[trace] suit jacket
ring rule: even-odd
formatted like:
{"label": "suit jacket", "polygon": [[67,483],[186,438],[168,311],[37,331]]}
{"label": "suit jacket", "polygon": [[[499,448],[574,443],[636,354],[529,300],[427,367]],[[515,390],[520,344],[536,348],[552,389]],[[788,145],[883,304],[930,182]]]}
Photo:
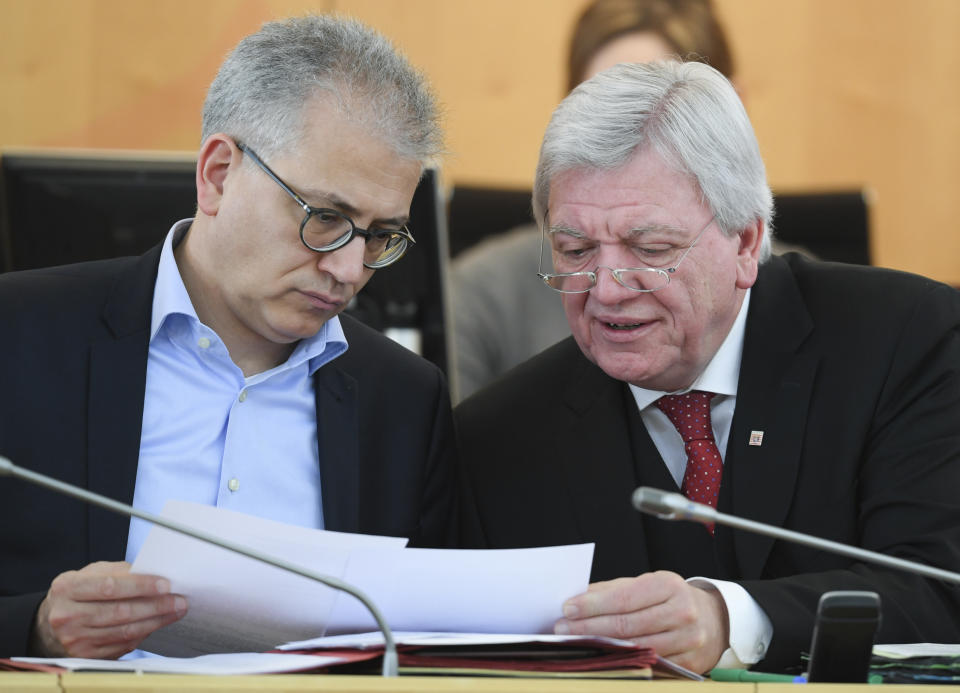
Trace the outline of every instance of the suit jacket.
{"label": "suit jacket", "polygon": [[[762,264],[750,301],[735,412],[726,452],[719,504],[721,511],[957,571],[960,565],[960,292],[920,277],[892,271],[813,262],[790,255]],[[533,358],[454,410],[461,448],[464,544],[499,548],[596,541],[592,579],[600,580],[686,566],[741,583],[771,618],[775,632],[761,670],[785,669],[798,662],[800,650],[808,651],[817,601],[822,591],[863,588],[881,593],[883,620],[877,642],[960,642],[960,588],[719,526],[705,562],[689,555],[696,526],[644,517],[631,508],[631,492],[642,483],[678,491],[641,422],[629,389],[586,360],[571,338]],[[751,431],[764,431],[761,446],[748,445]]]}
{"label": "suit jacket", "polygon": [[[0,453],[17,464],[125,502],[132,503],[139,450],[153,290],[160,253],[159,247],[142,256],[0,275]],[[340,317],[349,346],[346,353],[318,370],[314,377],[324,520],[327,530],[408,536],[414,545],[442,546],[449,543],[454,495],[453,431],[445,379],[436,367],[347,316]],[[124,560],[129,519],[8,478],[0,481],[0,656],[24,655],[34,612],[56,574],[100,560]]]}

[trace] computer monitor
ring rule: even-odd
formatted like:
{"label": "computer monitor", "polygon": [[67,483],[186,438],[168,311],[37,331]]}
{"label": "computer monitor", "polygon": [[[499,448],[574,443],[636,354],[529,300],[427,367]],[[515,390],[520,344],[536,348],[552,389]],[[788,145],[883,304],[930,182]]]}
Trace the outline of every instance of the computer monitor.
{"label": "computer monitor", "polygon": [[775,237],[786,243],[797,245],[809,250],[821,259],[858,264],[871,264],[871,257],[869,235],[869,210],[866,192],[859,190],[846,191],[775,193],[775,216],[774,221]]}
{"label": "computer monitor", "polygon": [[[141,254],[162,240],[174,221],[193,216],[196,208],[195,159],[191,154],[160,154],[81,151],[75,152],[25,151],[5,151],[0,158],[0,271],[20,270],[103,258]],[[448,372],[449,351],[447,334],[445,276],[447,259],[446,216],[435,170],[428,170],[419,184],[411,206],[410,229],[417,242],[398,263],[378,271],[347,310],[366,323],[396,338]]]}
{"label": "computer monitor", "polygon": [[517,226],[534,223],[530,190],[520,189],[495,188],[466,185],[457,185],[452,189],[448,212],[451,257],[455,257],[468,248],[491,235],[507,231]]}
{"label": "computer monitor", "polygon": [[141,254],[161,240],[174,221],[193,216],[196,207],[195,160],[191,155],[156,155],[115,153],[22,151],[4,152],[0,158],[0,246],[4,247],[4,270],[20,270],[102,258]]}

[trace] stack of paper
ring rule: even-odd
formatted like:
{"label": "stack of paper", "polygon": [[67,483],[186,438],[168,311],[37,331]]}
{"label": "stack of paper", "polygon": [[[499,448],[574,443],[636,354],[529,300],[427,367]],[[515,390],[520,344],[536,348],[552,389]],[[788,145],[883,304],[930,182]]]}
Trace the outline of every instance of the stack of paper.
{"label": "stack of paper", "polygon": [[[602,637],[464,633],[420,633],[400,632],[394,634],[401,673],[430,673],[520,676],[524,675],[595,676],[630,678],[652,678],[652,667],[659,661],[653,650],[625,641]],[[382,635],[378,632],[357,635],[328,637],[289,643],[281,647],[279,651],[306,654],[321,654],[365,663],[363,670],[377,669],[384,648]]]}
{"label": "stack of paper", "polygon": [[960,645],[952,644],[914,643],[910,644],[874,645],[870,667],[870,681],[881,681],[885,683],[903,683],[950,684],[960,682]]}

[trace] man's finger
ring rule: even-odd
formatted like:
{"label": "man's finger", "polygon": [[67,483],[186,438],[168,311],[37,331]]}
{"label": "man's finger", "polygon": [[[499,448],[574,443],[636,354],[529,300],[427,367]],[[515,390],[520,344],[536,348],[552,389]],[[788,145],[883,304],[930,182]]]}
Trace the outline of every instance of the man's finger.
{"label": "man's finger", "polygon": [[680,576],[666,572],[644,574],[631,578],[621,578],[604,582],[591,584],[587,592],[567,600],[562,607],[565,618],[572,620],[612,614],[620,614],[643,610],[665,602],[685,583]]}
{"label": "man's finger", "polygon": [[187,610],[187,601],[182,595],[167,594],[156,597],[148,598],[135,598],[112,602],[88,602],[79,606],[87,613],[77,618],[90,628],[104,628],[137,622],[169,614],[185,614]]}
{"label": "man's finger", "polygon": [[63,598],[78,602],[91,601],[112,601],[169,594],[171,588],[169,580],[158,576],[126,573],[106,574],[93,571],[76,571],[59,575],[51,585],[50,594],[55,598]]}
{"label": "man's finger", "polygon": [[133,650],[149,635],[159,629],[176,621],[184,615],[185,611],[176,611],[124,624],[102,628],[84,628],[64,634],[63,645],[69,656],[91,658],[116,658]]}
{"label": "man's finger", "polygon": [[622,613],[603,614],[583,619],[563,619],[558,621],[555,628],[556,632],[583,635],[600,635],[624,639],[633,639],[669,631],[678,626],[667,604],[657,604],[645,609]]}

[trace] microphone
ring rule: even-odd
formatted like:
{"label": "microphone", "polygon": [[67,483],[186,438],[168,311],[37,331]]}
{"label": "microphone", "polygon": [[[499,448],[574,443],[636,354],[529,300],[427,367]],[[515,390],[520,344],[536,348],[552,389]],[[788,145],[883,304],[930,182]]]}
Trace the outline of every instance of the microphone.
{"label": "microphone", "polygon": [[633,493],[632,502],[636,510],[668,520],[690,520],[702,523],[717,523],[795,543],[837,554],[953,583],[960,584],[960,573],[930,567],[920,563],[894,557],[802,533],[718,512],[712,507],[694,502],[682,495],[649,487],[639,487]]}
{"label": "microphone", "polygon": [[307,578],[337,590],[344,591],[359,600],[373,616],[384,638],[384,656],[381,674],[385,677],[395,677],[398,673],[398,663],[396,647],[392,632],[379,609],[366,594],[359,589],[334,577],[318,573],[230,541],[219,538],[205,532],[119,502],[106,497],[15,465],[7,458],[0,456],[0,476],[11,476],[126,516],[134,516],[168,529],[246,556],[255,560]]}

